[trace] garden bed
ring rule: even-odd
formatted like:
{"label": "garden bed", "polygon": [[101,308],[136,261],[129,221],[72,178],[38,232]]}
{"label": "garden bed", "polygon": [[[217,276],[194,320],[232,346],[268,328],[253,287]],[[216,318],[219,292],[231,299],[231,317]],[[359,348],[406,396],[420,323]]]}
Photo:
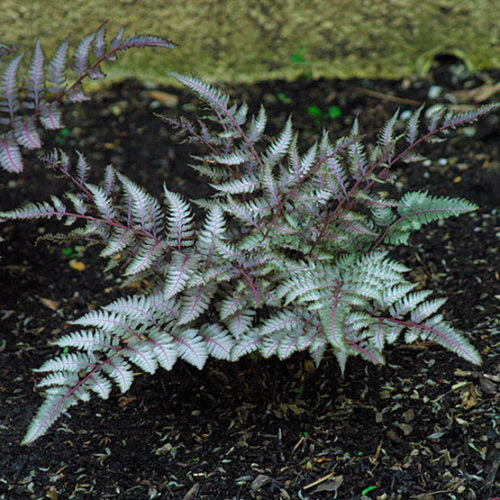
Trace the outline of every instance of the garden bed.
{"label": "garden bed", "polygon": [[[479,212],[427,228],[412,237],[410,246],[392,252],[412,269],[411,278],[447,298],[446,316],[481,352],[485,363],[478,369],[432,343],[392,347],[387,353],[387,366],[371,366],[359,359],[350,359],[343,378],[332,354],[326,357],[317,369],[305,354],[298,354],[285,361],[248,357],[234,364],[210,359],[202,371],[179,361],[171,372],[159,371],[155,376],[141,375],[124,396],[114,392],[108,401],[96,400],[70,409],[71,418],[62,417],[48,433],[29,448],[18,445],[42,397],[33,389],[38,376],[31,371],[55,352],[48,344],[69,326],[66,322],[133,289],[120,289],[113,274],[103,275],[97,248],[58,246],[45,241],[34,247],[35,238],[58,227],[56,223],[6,223],[0,226],[0,448],[0,499],[46,498],[171,498],[180,499],[323,498],[438,499],[443,498],[488,499],[500,490],[497,474],[500,458],[498,427],[499,337],[498,245],[499,115],[489,115],[448,141],[428,148],[428,163],[400,168],[396,190],[428,189],[432,193],[466,198],[480,205]],[[201,197],[200,182],[187,166],[192,148],[175,140],[171,130],[152,113],[192,113],[199,104],[191,94],[175,89],[157,89],[130,80],[97,93],[91,103],[66,109],[66,128],[54,142],[67,151],[78,148],[100,172],[108,162],[159,196],[163,182],[192,198]],[[333,137],[348,133],[356,114],[369,141],[396,109],[415,111],[422,103],[470,106],[491,93],[498,72],[465,75],[452,64],[442,64],[423,80],[387,81],[330,81],[264,82],[255,86],[226,89],[239,100],[246,100],[252,111],[263,101],[271,119],[269,134],[280,130],[290,112],[303,138],[303,148],[315,140],[325,126]],[[8,209],[64,191],[64,184],[50,176],[33,156],[22,177],[0,174],[0,209]]]}

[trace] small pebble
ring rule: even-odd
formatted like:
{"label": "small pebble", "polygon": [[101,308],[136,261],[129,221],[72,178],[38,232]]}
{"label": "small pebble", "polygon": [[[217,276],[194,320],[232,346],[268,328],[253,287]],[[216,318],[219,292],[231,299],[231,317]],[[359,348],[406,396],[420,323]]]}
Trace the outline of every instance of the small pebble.
{"label": "small pebble", "polygon": [[428,98],[430,99],[434,99],[438,98],[442,91],[442,87],[441,86],[433,85],[429,88],[428,93]]}

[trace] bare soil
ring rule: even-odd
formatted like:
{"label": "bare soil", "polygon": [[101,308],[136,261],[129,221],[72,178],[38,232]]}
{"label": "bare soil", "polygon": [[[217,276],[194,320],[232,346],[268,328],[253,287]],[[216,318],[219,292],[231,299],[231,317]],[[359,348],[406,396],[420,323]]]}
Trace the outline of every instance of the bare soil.
{"label": "bare soil", "polygon": [[[132,290],[121,290],[114,275],[103,275],[97,248],[66,248],[44,241],[34,247],[37,236],[58,229],[57,223],[2,224],[0,230],[0,499],[160,498],[189,499],[491,499],[500,495],[499,387],[499,261],[498,254],[499,114],[487,117],[449,141],[428,149],[429,163],[400,167],[398,190],[428,189],[432,193],[463,197],[480,204],[479,212],[424,230],[413,237],[409,246],[392,252],[412,269],[412,278],[449,300],[445,307],[447,319],[466,333],[483,354],[484,364],[480,369],[430,343],[393,347],[387,354],[387,366],[372,366],[358,359],[349,360],[344,378],[330,355],[316,369],[306,355],[298,354],[285,361],[248,357],[234,364],[212,360],[200,371],[180,361],[171,372],[159,371],[155,376],[139,375],[127,395],[113,394],[108,401],[97,400],[71,409],[71,418],[61,418],[48,434],[29,447],[18,445],[33,414],[42,400],[34,386],[39,376],[31,371],[56,352],[47,343],[69,328],[67,321]],[[98,93],[90,103],[66,109],[67,129],[55,138],[55,145],[69,151],[76,147],[86,154],[98,172],[109,162],[158,195],[163,182],[193,198],[200,193],[200,181],[188,168],[190,147],[173,139],[172,131],[152,113],[191,113],[199,103],[188,93],[171,88],[157,89],[128,81]],[[226,89],[255,110],[262,100],[271,116],[270,135],[281,128],[290,112],[306,146],[327,126],[333,137],[347,133],[356,114],[369,141],[396,109],[415,110],[421,103],[469,106],[486,94],[499,73],[467,74],[456,70],[456,61],[442,61],[427,78],[401,81],[329,81],[265,82],[252,86]],[[63,192],[64,185],[50,176],[34,156],[21,177],[0,174],[0,209],[7,209]],[[327,117],[328,108],[338,106],[341,116]]]}

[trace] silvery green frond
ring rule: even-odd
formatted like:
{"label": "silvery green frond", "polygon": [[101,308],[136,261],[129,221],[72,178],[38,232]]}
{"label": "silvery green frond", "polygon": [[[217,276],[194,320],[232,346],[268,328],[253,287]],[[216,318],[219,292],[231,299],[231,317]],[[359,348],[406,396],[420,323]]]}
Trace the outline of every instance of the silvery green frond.
{"label": "silvery green frond", "polygon": [[389,312],[393,318],[400,318],[408,313],[414,309],[428,297],[432,292],[428,290],[420,290],[412,293],[408,293],[403,296],[395,303],[389,308]]}
{"label": "silvery green frond", "polygon": [[442,346],[470,362],[477,365],[481,365],[481,357],[479,353],[466,339],[464,335],[456,330],[447,323],[442,321],[436,326],[429,326],[426,332],[426,337],[431,339]]}
{"label": "silvery green frond", "polygon": [[231,353],[235,343],[234,339],[228,331],[218,324],[205,324],[200,328],[200,333],[207,345],[208,353],[213,357],[220,359],[231,360]]}
{"label": "silvery green frond", "polygon": [[148,337],[152,347],[152,351],[156,358],[158,364],[167,370],[171,370],[177,359],[178,355],[174,338],[170,335],[162,331],[157,330],[152,332]]}
{"label": "silvery green frond", "polygon": [[231,297],[226,297],[220,301],[218,305],[219,309],[220,319],[224,320],[236,313],[247,307],[248,303],[247,298],[243,295],[238,295]]}
{"label": "silvery green frond", "polygon": [[438,298],[440,299],[429,300],[419,304],[416,308],[412,310],[410,316],[412,321],[417,323],[421,323],[426,320],[432,315],[440,309],[447,299],[445,298]]}
{"label": "silvery green frond", "polygon": [[295,329],[300,329],[302,321],[292,310],[285,310],[277,313],[264,321],[258,328],[258,332],[262,337],[273,336],[277,332],[290,332]]}
{"label": "silvery green frond", "polygon": [[127,344],[127,348],[122,350],[122,355],[138,367],[146,372],[151,374],[155,373],[158,365],[156,356],[153,351],[151,342],[147,339],[145,340],[134,335]]}
{"label": "silvery green frond", "polygon": [[168,212],[167,219],[167,240],[171,246],[173,246],[180,250],[185,247],[190,247],[193,243],[193,215],[191,207],[181,196],[176,193],[169,191],[164,185],[164,190]]}
{"label": "silvery green frond", "polygon": [[93,197],[93,201],[96,207],[99,211],[102,217],[108,220],[115,218],[117,214],[112,200],[105,191],[105,190],[98,186],[87,183],[86,186],[88,190],[92,193]]}
{"label": "silvery green frond", "polygon": [[69,393],[63,386],[57,388],[57,391],[52,391],[46,395],[45,400],[38,410],[35,416],[32,420],[26,433],[20,444],[29,444],[45,433],[61,415],[65,411],[72,406],[79,402],[74,391]]}
{"label": "silvery green frond", "polygon": [[233,348],[231,355],[231,361],[236,361],[242,357],[253,352],[257,350],[261,341],[260,336],[254,331],[252,331],[243,336],[239,339],[238,336]]}
{"label": "silvery green frond", "polygon": [[239,179],[231,180],[232,181],[216,184],[210,184],[215,190],[222,193],[237,194],[251,193],[260,187],[260,180],[256,175],[250,174]]}
{"label": "silvery green frond", "polygon": [[231,195],[226,196],[226,202],[220,202],[219,205],[223,210],[250,226],[255,227],[259,232],[262,228],[258,221],[271,213],[273,207],[269,205],[269,201],[264,198],[258,198],[244,202],[240,202],[234,199]]}
{"label": "silvery green frond", "polygon": [[[315,336],[308,349],[308,350],[316,366],[319,366],[329,344],[326,339],[322,336]],[[345,363],[343,365],[337,353],[343,353],[346,351],[339,351],[334,349],[334,353],[336,356],[339,363],[341,369],[341,373],[344,373]]]}
{"label": "silvery green frond", "polygon": [[217,287],[215,283],[208,283],[208,284],[191,288],[185,291],[182,296],[181,303],[181,307],[177,324],[182,325],[193,321],[208,309],[212,299],[217,291]]}
{"label": "silvery green frond", "polygon": [[246,162],[251,158],[251,154],[247,150],[243,149],[244,150],[237,150],[225,155],[214,155],[213,158],[214,161],[220,164],[231,166],[241,165]]}
{"label": "silvery green frond", "polygon": [[441,127],[452,128],[475,122],[480,116],[487,114],[500,107],[500,103],[493,103],[491,104],[485,105],[471,110],[466,112],[457,112],[451,111],[446,114],[443,121]]}
{"label": "silvery green frond", "polygon": [[404,297],[412,290],[418,285],[414,283],[401,283],[388,287],[386,286],[383,291],[382,303],[387,307],[393,305]]}
{"label": "silvery green frond", "polygon": [[109,238],[106,239],[106,245],[101,252],[99,256],[106,257],[110,257],[131,245],[135,239],[135,235],[132,229],[127,228],[113,227]]}
{"label": "silvery green frond", "polygon": [[210,257],[214,254],[215,246],[215,240],[224,238],[227,229],[223,211],[219,206],[215,205],[208,209],[202,229],[198,232],[196,244],[196,250],[201,256]]}
{"label": "silvery green frond", "polygon": [[209,354],[207,343],[206,343],[198,330],[192,328],[184,329],[178,328],[173,331],[173,335],[175,339],[177,352],[180,358],[200,369],[202,369]]}
{"label": "silvery green frond", "polygon": [[183,290],[188,282],[198,263],[198,257],[184,254],[176,251],[172,251],[171,256],[171,260],[165,280],[163,288],[163,297],[166,299],[172,298]]}
{"label": "silvery green frond", "polygon": [[92,352],[96,350],[102,351],[108,349],[113,349],[115,342],[109,333],[98,331],[100,330],[82,330],[67,334],[54,342],[54,344],[62,348],[71,347],[88,352]]}
{"label": "silvery green frond", "polygon": [[125,337],[131,334],[132,330],[131,328],[120,314],[112,311],[100,310],[94,310],[87,313],[81,317],[71,321],[71,324],[88,327],[95,327],[100,329],[104,332],[108,332],[114,336],[121,337]]}
{"label": "silvery green frond", "polygon": [[152,267],[168,247],[167,241],[155,240],[144,240],[140,245],[135,255],[130,262],[124,272],[125,276],[133,276],[145,271]]}
{"label": "silvery green frond", "polygon": [[247,136],[250,142],[257,142],[261,137],[265,129],[267,121],[267,115],[264,107],[261,105],[257,117],[253,117],[248,131]]}
{"label": "silvery green frond", "polygon": [[40,368],[33,370],[38,372],[57,371],[72,372],[76,373],[81,370],[85,370],[92,366],[95,362],[95,358],[89,354],[79,353],[71,353],[67,354],[63,354],[55,358],[49,360],[42,364]]}
{"label": "silvery green frond", "polygon": [[[365,148],[363,144],[359,139],[351,144],[348,148],[349,156],[349,169],[351,176],[355,179],[359,179],[363,174],[366,168],[366,155]],[[352,137],[357,137],[359,134],[359,124],[357,118],[354,121],[351,133]]]}
{"label": "silvery green frond", "polygon": [[189,88],[211,107],[224,113],[227,112],[229,97],[225,95],[219,90],[205,82],[191,76],[181,75],[172,71],[170,74],[171,75],[184,85]]}
{"label": "silvery green frond", "polygon": [[380,145],[386,148],[390,147],[394,145],[394,129],[398,119],[399,115],[399,110],[397,110],[388,122],[384,126],[379,134],[378,141]]}
{"label": "silvery green frond", "polygon": [[264,162],[268,167],[272,167],[280,162],[284,158],[288,151],[293,135],[292,120],[289,116],[284,128],[277,138],[267,147],[264,153]]}
{"label": "silvery green frond", "polygon": [[133,376],[134,378],[132,367],[129,362],[124,359],[120,356],[116,356],[108,359],[107,362],[103,365],[102,369],[117,385],[122,393],[126,392],[130,387],[133,381]]}
{"label": "silvery green frond", "polygon": [[120,298],[102,308],[106,311],[118,314],[129,321],[132,320],[142,323],[148,323],[156,326],[158,321],[163,325],[167,322],[171,322],[178,318],[178,308],[175,302],[171,300],[165,300],[162,293],[159,293],[146,296],[140,296],[134,295],[124,298]]}
{"label": "silvery green frond", "polygon": [[255,316],[255,310],[251,309],[241,309],[243,310],[238,310],[230,316],[226,316],[223,320],[223,322],[228,329],[237,340],[243,337],[248,335],[247,331],[251,328],[254,316]]}
{"label": "silvery green frond", "polygon": [[409,119],[407,123],[406,140],[407,143],[412,144],[414,143],[417,137],[420,120],[420,116],[423,110],[423,105],[418,108],[418,111],[413,112]]}
{"label": "silvery green frond", "polygon": [[226,180],[228,177],[228,173],[227,168],[218,166],[216,164],[208,163],[199,163],[195,164],[191,163],[189,165],[192,169],[196,171],[202,175],[214,181]]}
{"label": "silvery green frond", "polygon": [[341,293],[337,293],[332,299],[328,307],[323,308],[318,311],[322,326],[323,326],[323,332],[326,339],[336,350],[345,351],[348,349],[346,343],[344,325],[346,318],[350,312],[350,307],[341,300]]}
{"label": "silvery green frond", "polygon": [[163,221],[163,212],[159,203],[156,199],[135,183],[122,174],[116,173],[123,187],[133,218],[133,222],[145,231],[152,234],[154,236],[158,236],[162,229]]}
{"label": "silvery green frond", "polygon": [[48,202],[43,202],[39,203],[30,203],[20,208],[8,211],[0,212],[0,218],[7,219],[24,219],[47,218],[64,215],[56,209]]}
{"label": "silvery green frond", "polygon": [[434,221],[441,220],[473,211],[479,208],[475,204],[459,198],[451,198],[443,196],[433,196],[428,194],[428,191],[407,192],[401,199],[397,207],[399,218],[390,225],[385,241],[389,243],[401,243],[406,244],[409,236],[411,232],[419,229],[424,225]]}

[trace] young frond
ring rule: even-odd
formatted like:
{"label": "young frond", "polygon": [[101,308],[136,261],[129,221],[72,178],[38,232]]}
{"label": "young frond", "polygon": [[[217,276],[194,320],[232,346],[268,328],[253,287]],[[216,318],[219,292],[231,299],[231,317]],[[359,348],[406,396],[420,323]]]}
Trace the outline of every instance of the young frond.
{"label": "young frond", "polygon": [[394,129],[398,119],[399,115],[399,110],[397,110],[388,122],[383,127],[378,139],[380,145],[386,148],[392,147],[394,143]]}

